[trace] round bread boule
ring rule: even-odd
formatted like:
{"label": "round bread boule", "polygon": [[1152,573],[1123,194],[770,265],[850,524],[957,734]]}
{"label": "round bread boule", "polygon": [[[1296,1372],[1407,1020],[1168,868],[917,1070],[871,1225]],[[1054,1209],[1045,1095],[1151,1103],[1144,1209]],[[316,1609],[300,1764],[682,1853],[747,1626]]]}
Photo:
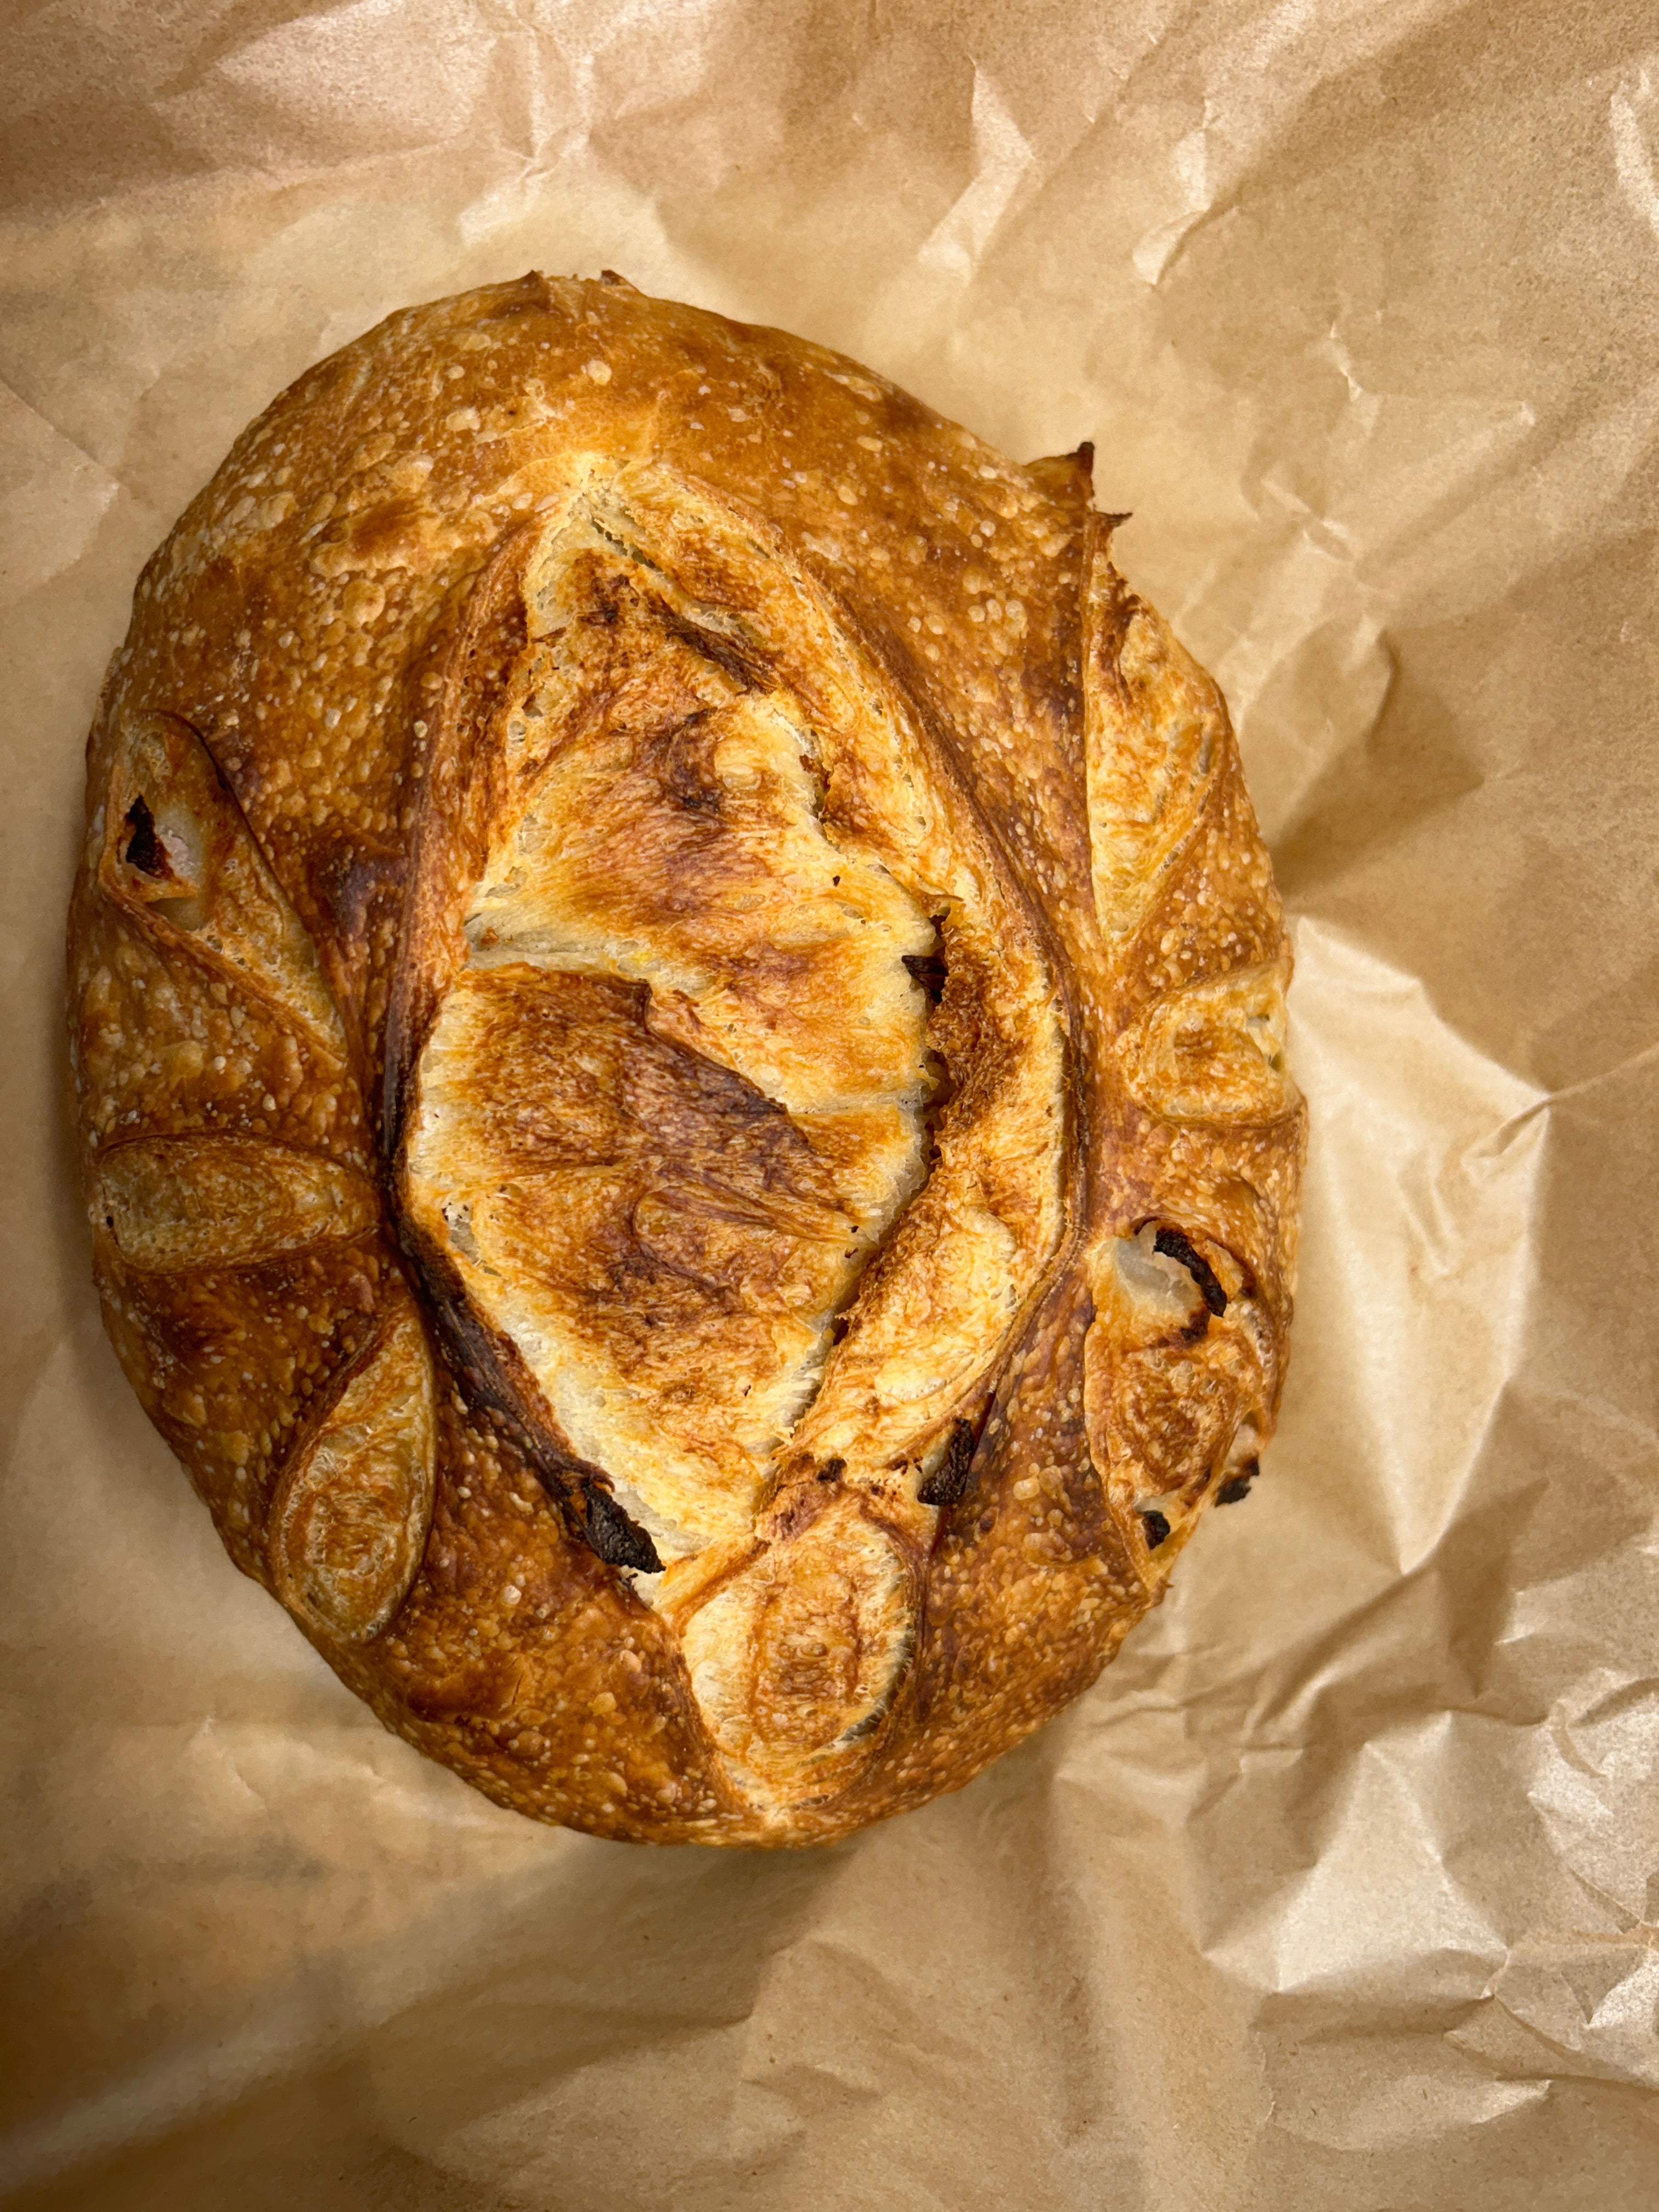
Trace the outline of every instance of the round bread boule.
{"label": "round bread boule", "polygon": [[1210,1502],[1243,1494],[1278,1404],[1290,1310],[1304,1110],[1285,1069],[1282,919],[1218,691],[1111,566],[1086,449],[1021,467],[846,358],[631,289],[536,275],[398,314],[304,375],[250,428],[146,568],[92,735],[87,842],[70,920],[72,1065],[99,1291],[119,1360],[246,1572],[262,1581],[385,1723],[507,1807],[611,1837],[735,1844],[816,1843],[957,1787],[1088,1686],[1149,1604]]}

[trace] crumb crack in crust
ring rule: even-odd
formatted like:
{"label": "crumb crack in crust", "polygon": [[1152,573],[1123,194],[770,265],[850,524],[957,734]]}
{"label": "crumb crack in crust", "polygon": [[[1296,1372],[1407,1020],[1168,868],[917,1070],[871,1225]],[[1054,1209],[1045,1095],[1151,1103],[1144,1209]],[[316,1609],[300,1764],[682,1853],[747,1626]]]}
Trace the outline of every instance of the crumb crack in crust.
{"label": "crumb crack in crust", "polygon": [[1245,1494],[1279,1402],[1290,1312],[1304,1115],[1284,1062],[1285,933],[1219,693],[1109,562],[1110,519],[1092,511],[1090,448],[1019,467],[857,365],[800,341],[599,283],[532,277],[399,314],[303,377],[249,429],[145,570],[90,740],[87,844],[70,919],[72,1063],[98,1287],[119,1359],[215,1516],[227,1546],[388,1725],[504,1805],[609,1836],[737,1844],[824,1841],[959,1785],[1089,1684],[1150,1604],[1209,1504]]}

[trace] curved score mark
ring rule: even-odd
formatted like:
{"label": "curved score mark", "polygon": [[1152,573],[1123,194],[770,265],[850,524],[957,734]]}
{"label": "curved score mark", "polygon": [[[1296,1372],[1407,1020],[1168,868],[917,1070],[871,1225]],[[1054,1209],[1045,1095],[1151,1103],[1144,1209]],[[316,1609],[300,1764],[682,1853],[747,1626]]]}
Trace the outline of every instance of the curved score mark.
{"label": "curved score mark", "polygon": [[373,1344],[348,1372],[331,1406],[290,1461],[273,1497],[268,1524],[267,1554],[276,1589],[285,1606],[326,1638],[356,1643],[368,1641],[386,1626],[407,1593],[419,1566],[430,1523],[434,1480],[435,1422],[431,1365],[418,1314],[405,1298]]}
{"label": "curved score mark", "polygon": [[343,1162],[262,1141],[185,1135],[131,1139],[106,1149],[97,1160],[93,1197],[94,1219],[103,1219],[127,1264],[144,1271],[173,1271],[248,1265],[318,1243],[353,1239],[373,1230],[380,1218],[379,1194],[365,1177]]}
{"label": "curved score mark", "polygon": [[310,937],[285,896],[232,794],[196,730],[173,714],[147,711],[128,716],[119,733],[105,801],[103,839],[96,860],[99,884],[113,904],[132,921],[269,1006],[337,1062],[349,1058],[344,1028]]}

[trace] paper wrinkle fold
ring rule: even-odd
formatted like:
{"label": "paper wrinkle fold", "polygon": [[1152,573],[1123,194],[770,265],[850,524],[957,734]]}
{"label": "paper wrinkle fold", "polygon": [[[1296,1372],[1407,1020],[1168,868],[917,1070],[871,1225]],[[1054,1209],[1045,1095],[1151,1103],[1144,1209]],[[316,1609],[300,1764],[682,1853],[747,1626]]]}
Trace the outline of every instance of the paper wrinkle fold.
{"label": "paper wrinkle fold", "polygon": [[[188,136],[198,114],[207,108],[217,80],[306,132],[342,127],[366,150],[416,150],[441,144],[464,133],[484,89],[495,50],[494,39],[480,39],[477,12],[450,0],[343,0],[342,3],[294,15],[233,46],[196,82],[187,76],[156,102],[156,112]],[[410,71],[386,67],[387,37],[410,38],[421,54],[421,66]]]}
{"label": "paper wrinkle fold", "polygon": [[1617,177],[1631,210],[1659,237],[1659,180],[1656,180],[1653,158],[1644,135],[1642,118],[1654,103],[1655,94],[1648,70],[1641,70],[1633,90],[1616,89],[1610,97],[1610,118]]}
{"label": "paper wrinkle fold", "polygon": [[115,476],[6,384],[0,382],[0,530],[4,538],[4,589],[18,595],[47,583],[83,557],[95,531],[122,489]]}
{"label": "paper wrinkle fold", "polygon": [[[1296,124],[1309,99],[1333,79],[1404,45],[1443,16],[1443,0],[1395,0],[1393,5],[1370,6],[1359,0],[1321,6],[1316,0],[1279,0],[1279,5],[1212,11],[1218,33],[1202,58],[1203,119],[1170,148],[1167,164],[1175,181],[1175,211],[1140,237],[1130,258],[1145,284],[1157,288],[1195,229],[1237,205],[1240,191],[1252,174],[1269,166],[1273,154],[1294,137]],[[1147,77],[1164,78],[1167,57],[1156,46],[1130,83],[1139,90]]]}
{"label": "paper wrinkle fold", "polygon": [[[1542,1157],[1542,1127],[1517,1118],[1539,1100],[1535,1089],[1490,1060],[1434,1018],[1421,979],[1405,975],[1336,933],[1305,921],[1297,927],[1291,1051],[1306,1092],[1320,1103],[1310,1156],[1308,1212],[1316,1217],[1328,1209],[1339,1249],[1366,1246],[1365,1214],[1392,1217],[1395,1237],[1363,1267],[1318,1284],[1322,1326],[1342,1330],[1353,1419],[1366,1423],[1368,1455],[1389,1481],[1392,1571],[1407,1576],[1433,1549],[1463,1503],[1513,1364],[1533,1259],[1526,1235]],[[1446,1319],[1454,1309],[1463,1326],[1449,1340]]]}
{"label": "paper wrinkle fold", "polygon": [[976,64],[974,73],[971,111],[975,171],[972,181],[921,247],[917,258],[920,266],[939,270],[965,285],[971,278],[1036,162],[1036,155],[1003,100],[992,76]]}
{"label": "paper wrinkle fold", "polygon": [[[61,0],[21,25],[0,106],[0,615],[6,658],[8,1285],[0,1442],[7,1474],[8,1979],[16,2024],[0,2075],[0,2195],[23,2212],[283,2202],[319,2212],[856,2212],[888,2200],[919,2212],[1328,2212],[1330,2206],[1650,2212],[1659,2034],[1659,1049],[1653,1017],[1659,757],[1650,554],[1659,501],[1659,64],[1640,12],[1466,0],[1134,0],[1121,9],[764,8],[756,0],[344,0],[165,12]],[[1224,686],[1295,931],[1290,1058],[1313,1115],[1297,1308],[1280,1431],[1247,1502],[1216,1510],[1097,1688],[963,1792],[826,1853],[632,1853],[520,1822],[385,1735],[219,1547],[99,1334],[60,1122],[62,910],[82,819],[84,732],[141,562],[247,420],[307,364],[403,305],[534,268],[631,282],[841,348],[1022,459],[1091,441],[1117,560]]]}

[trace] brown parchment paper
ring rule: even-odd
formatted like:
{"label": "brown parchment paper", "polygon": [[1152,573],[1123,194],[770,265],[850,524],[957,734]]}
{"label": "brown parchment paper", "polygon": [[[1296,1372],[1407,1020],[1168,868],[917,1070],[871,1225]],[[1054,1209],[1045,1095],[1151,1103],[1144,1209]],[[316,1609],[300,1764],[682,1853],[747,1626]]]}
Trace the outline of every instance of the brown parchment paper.
{"label": "brown parchment paper", "polygon": [[[1659,2204],[1659,1468],[1656,1468],[1656,423],[1659,419],[1659,32],[1648,9],[1544,0],[1129,0],[1098,6],[881,0],[13,0],[0,19],[0,497],[3,501],[3,1349],[6,2203],[153,2212],[1534,2212]],[[1295,1060],[1315,1115],[1299,1310],[1283,1430],[1249,1505],[1216,1516],[1098,1689],[964,1793],[839,1848],[793,1856],[632,1850],[534,1828],[385,1736],[228,1561],[101,1340],[61,1132],[60,948],[88,719],[140,563],[246,419],[305,365],[399,305],[538,266],[633,282],[842,347],[1023,458],[1096,440],[1100,503],[1135,511],[1118,556],[1226,685],[1296,930]]]}

